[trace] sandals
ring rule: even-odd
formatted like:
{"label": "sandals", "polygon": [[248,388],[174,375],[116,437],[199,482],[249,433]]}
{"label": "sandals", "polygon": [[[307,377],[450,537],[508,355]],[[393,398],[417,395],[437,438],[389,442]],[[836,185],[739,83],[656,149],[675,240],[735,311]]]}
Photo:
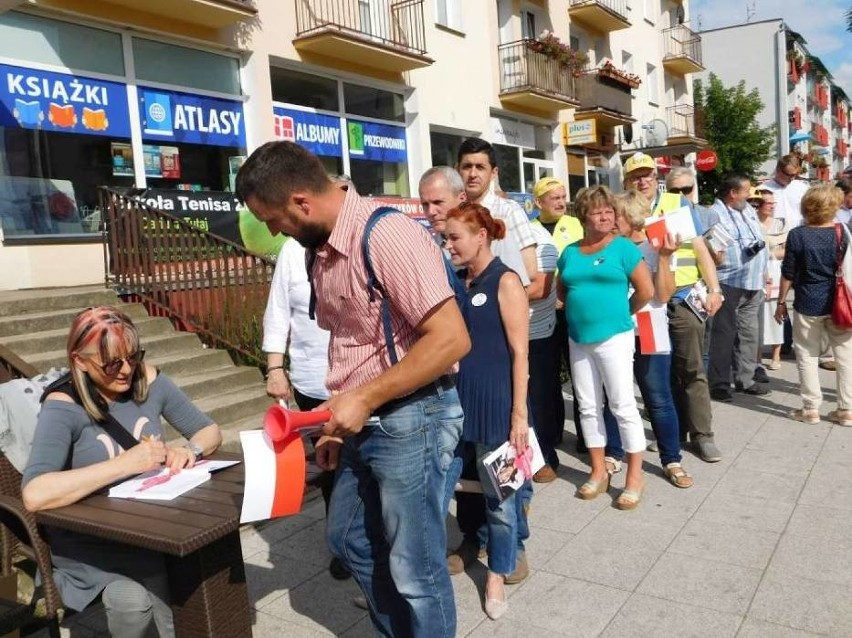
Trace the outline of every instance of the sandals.
{"label": "sandals", "polygon": [[682,469],[681,463],[673,462],[666,465],[663,470],[665,475],[674,486],[684,489],[692,487],[693,483],[692,477]]}
{"label": "sandals", "polygon": [[611,476],[608,473],[606,478],[598,481],[590,479],[583,484],[576,492],[577,497],[583,500],[592,500],[609,489]]}
{"label": "sandals", "polygon": [[767,363],[766,368],[771,371],[776,371],[780,369],[781,368],[781,364],[780,360],[773,360],[768,364]]}
{"label": "sandals", "polygon": [[[808,424],[818,424],[820,421],[820,416],[818,410],[800,408],[802,409],[795,409],[788,413],[788,417],[794,420]],[[850,418],[848,425],[852,425],[852,418]],[[836,414],[833,412],[828,416],[831,420],[831,414]]]}
{"label": "sandals", "polygon": [[606,470],[607,474],[611,476],[622,471],[622,461],[617,459],[613,457],[607,456],[605,458],[605,462]]}
{"label": "sandals", "polygon": [[852,411],[844,410],[834,410],[829,413],[828,416],[829,421],[841,426],[848,427],[852,427]]}
{"label": "sandals", "polygon": [[641,500],[642,495],[646,486],[643,484],[639,490],[632,490],[624,489],[616,500],[614,504],[617,509],[624,510],[633,510],[637,508]]}

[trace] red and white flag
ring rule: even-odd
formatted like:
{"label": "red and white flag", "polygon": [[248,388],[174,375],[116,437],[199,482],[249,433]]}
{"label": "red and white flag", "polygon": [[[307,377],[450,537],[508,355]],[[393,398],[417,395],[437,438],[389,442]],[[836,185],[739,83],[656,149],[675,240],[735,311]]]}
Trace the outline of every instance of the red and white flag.
{"label": "red and white flag", "polygon": [[278,443],[273,443],[263,430],[241,431],[240,436],[244,456],[245,474],[244,496],[240,520],[243,523],[280,517],[298,513],[301,509],[304,494],[306,470],[305,449],[300,435],[297,431]]}
{"label": "red and white flag", "polygon": [[666,354],[671,352],[671,343],[669,335],[666,307],[657,307],[645,306],[634,315],[634,320],[639,338],[641,354]]}

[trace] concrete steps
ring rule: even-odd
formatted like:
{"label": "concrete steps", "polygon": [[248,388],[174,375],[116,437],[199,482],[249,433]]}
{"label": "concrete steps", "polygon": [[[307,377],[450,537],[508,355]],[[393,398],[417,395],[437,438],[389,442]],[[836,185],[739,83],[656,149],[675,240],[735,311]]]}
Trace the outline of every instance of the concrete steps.
{"label": "concrete steps", "polygon": [[[226,351],[208,348],[192,333],[176,331],[168,319],[149,316],[144,306],[138,303],[125,303],[112,291],[96,286],[77,288],[27,290],[0,293],[0,342],[38,370],[68,366],[65,348],[68,330],[75,315],[83,308],[100,305],[115,305],[129,315],[137,326],[146,355],[146,362],[159,368],[187,393],[197,406],[219,424],[227,441],[229,451],[239,452],[239,430],[261,428],[263,415],[271,401],[265,394],[265,384],[258,368],[235,365]],[[180,436],[168,426],[166,436],[170,440]]]}

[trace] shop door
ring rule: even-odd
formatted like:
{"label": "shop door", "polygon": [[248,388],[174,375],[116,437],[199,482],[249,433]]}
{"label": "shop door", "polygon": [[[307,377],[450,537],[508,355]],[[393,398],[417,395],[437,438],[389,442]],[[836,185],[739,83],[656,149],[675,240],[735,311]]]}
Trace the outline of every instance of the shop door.
{"label": "shop door", "polygon": [[523,161],[523,184],[524,192],[528,193],[532,193],[535,183],[540,179],[544,177],[553,176],[554,172],[554,166],[552,161],[525,158]]}

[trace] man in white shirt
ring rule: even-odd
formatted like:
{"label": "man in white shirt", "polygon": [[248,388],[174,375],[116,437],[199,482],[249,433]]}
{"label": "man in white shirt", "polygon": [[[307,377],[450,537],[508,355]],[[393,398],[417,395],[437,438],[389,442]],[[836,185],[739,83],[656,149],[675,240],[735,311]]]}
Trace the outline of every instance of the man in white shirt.
{"label": "man in white shirt", "polygon": [[808,185],[804,180],[798,179],[800,172],[800,164],[798,159],[795,155],[789,154],[780,158],[777,163],[774,177],[760,186],[773,192],[776,202],[775,217],[785,219],[785,230],[789,230],[801,224],[802,219],[800,203],[802,198],[808,189]]}
{"label": "man in white shirt", "polygon": [[835,186],[844,192],[844,199],[842,204],[835,217],[835,222],[849,224],[852,219],[852,176],[845,176],[838,179]]}

